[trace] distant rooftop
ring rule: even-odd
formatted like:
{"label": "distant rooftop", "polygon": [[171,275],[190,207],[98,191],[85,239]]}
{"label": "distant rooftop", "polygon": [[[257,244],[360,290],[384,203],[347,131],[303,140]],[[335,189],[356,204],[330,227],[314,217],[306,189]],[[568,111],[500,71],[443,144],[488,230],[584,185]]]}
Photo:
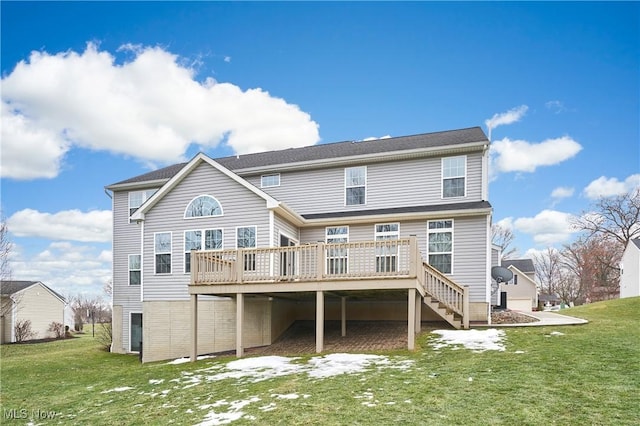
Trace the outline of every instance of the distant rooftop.
{"label": "distant rooftop", "polygon": [[502,262],[502,266],[506,268],[510,266],[513,266],[519,270],[524,273],[535,273],[535,268],[532,259],[503,259]]}
{"label": "distant rooftop", "polygon": [[[415,135],[363,141],[348,141],[314,145],[305,147],[218,158],[214,160],[228,169],[234,171],[246,169],[265,167],[347,157],[405,151],[428,148],[447,147],[480,142],[489,143],[488,139],[480,127],[473,127],[464,129],[427,133]],[[182,169],[186,163],[180,163],[115,183],[112,186],[170,179]]]}

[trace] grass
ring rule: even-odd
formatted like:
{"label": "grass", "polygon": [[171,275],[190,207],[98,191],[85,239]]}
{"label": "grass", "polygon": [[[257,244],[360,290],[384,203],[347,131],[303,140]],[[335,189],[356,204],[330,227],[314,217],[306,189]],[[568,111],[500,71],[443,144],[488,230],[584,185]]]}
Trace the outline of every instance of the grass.
{"label": "grass", "polygon": [[[190,379],[220,373],[233,357],[219,357],[186,364],[172,365],[165,363],[140,364],[136,356],[112,354],[101,351],[96,340],[89,334],[76,339],[28,345],[5,345],[1,346],[0,387],[2,424],[24,424],[30,419],[39,424],[197,424],[204,421],[209,412],[237,414],[234,424],[377,425],[395,424],[452,425],[484,424],[509,425],[636,425],[640,416],[640,297],[596,303],[562,312],[589,320],[590,324],[575,326],[506,328],[505,351],[474,352],[449,348],[435,350],[428,344],[433,335],[420,335],[416,352],[401,351],[382,353],[393,361],[412,360],[410,368],[369,368],[366,372],[319,379],[300,373],[253,383],[245,379],[204,380],[189,387]],[[53,419],[39,418],[48,412],[56,412]],[[303,364],[313,355],[295,361]],[[115,391],[126,386],[133,389]],[[212,419],[208,424],[221,424]]]}

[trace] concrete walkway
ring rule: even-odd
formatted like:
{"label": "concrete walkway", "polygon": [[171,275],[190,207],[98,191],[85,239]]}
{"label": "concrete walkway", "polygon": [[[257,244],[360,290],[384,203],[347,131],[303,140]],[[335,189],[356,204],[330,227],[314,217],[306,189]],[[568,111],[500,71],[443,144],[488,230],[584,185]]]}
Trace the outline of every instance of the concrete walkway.
{"label": "concrete walkway", "polygon": [[538,319],[538,321],[529,323],[498,324],[492,324],[491,327],[514,327],[537,326],[573,325],[585,324],[589,322],[584,319],[563,315],[554,312],[544,311],[528,312],[516,311],[522,314]]}

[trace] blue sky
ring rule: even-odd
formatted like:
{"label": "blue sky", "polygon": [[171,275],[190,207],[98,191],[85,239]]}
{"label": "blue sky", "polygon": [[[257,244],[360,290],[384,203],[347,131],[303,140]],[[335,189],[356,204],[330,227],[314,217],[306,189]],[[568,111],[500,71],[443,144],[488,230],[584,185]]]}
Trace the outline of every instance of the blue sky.
{"label": "blue sky", "polygon": [[420,3],[289,3],[49,2],[1,2],[2,121],[2,169],[1,208],[11,231],[13,278],[41,280],[64,294],[98,294],[111,275],[111,204],[103,186],[188,158],[202,150],[212,157],[338,141],[397,136],[479,126],[492,135],[490,201],[494,208],[494,221],[512,227],[521,256],[569,242],[576,236],[568,227],[568,218],[587,210],[597,197],[614,195],[640,185],[640,3]]}

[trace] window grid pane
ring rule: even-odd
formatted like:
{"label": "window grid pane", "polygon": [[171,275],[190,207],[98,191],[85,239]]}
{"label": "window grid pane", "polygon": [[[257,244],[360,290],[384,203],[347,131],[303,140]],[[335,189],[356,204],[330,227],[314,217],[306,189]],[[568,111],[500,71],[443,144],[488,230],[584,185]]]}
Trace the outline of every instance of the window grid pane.
{"label": "window grid pane", "polygon": [[185,212],[185,218],[196,217],[204,217],[217,216],[222,215],[222,210],[220,205],[213,197],[209,196],[199,196],[190,203],[187,208]]}

